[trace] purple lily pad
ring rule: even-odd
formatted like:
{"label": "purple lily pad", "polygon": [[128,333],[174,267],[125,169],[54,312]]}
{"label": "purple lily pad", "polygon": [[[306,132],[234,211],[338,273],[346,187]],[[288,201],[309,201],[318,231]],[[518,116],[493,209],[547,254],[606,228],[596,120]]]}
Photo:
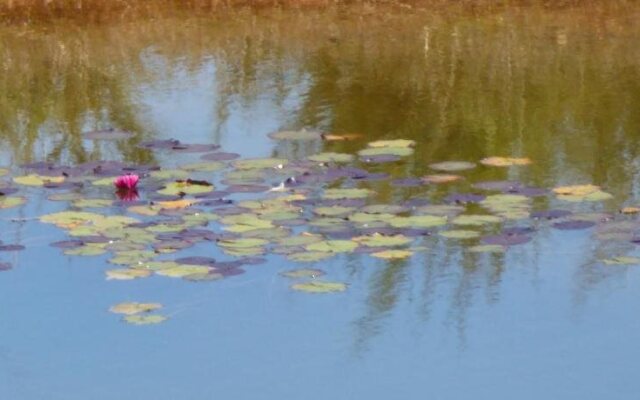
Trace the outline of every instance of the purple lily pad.
{"label": "purple lily pad", "polygon": [[0,188],[0,196],[5,196],[13,194],[19,191],[19,189],[14,187],[3,187],[5,188]]}
{"label": "purple lily pad", "polygon": [[219,208],[215,209],[215,214],[221,216],[234,215],[250,213],[252,212],[250,209],[242,207],[232,206],[234,207],[227,207]]}
{"label": "purple lily pad", "polygon": [[186,153],[199,153],[213,151],[219,149],[220,147],[219,145],[211,144],[189,144],[179,143],[179,144],[172,146],[171,149],[177,152]]}
{"label": "purple lily pad", "polygon": [[296,218],[294,219],[287,219],[283,220],[273,221],[273,224],[279,226],[283,227],[292,226],[299,226],[306,225],[309,221],[305,219],[301,218]]}
{"label": "purple lily pad", "polygon": [[506,191],[508,193],[512,194],[516,194],[528,197],[536,197],[545,196],[549,193],[546,189],[534,187],[516,187],[518,188],[513,188]]}
{"label": "purple lily pad", "polygon": [[108,129],[98,130],[83,133],[84,139],[95,140],[120,140],[129,138],[133,136],[133,133],[127,131],[111,128]]}
{"label": "purple lily pad", "polygon": [[532,238],[531,236],[524,234],[501,234],[495,235],[485,236],[482,240],[483,244],[495,245],[510,246],[523,244],[529,242]]}
{"label": "purple lily pad", "polygon": [[595,222],[590,221],[572,220],[568,220],[570,221],[557,222],[552,225],[554,228],[562,230],[575,230],[586,229],[594,226]]}
{"label": "purple lily pad", "polygon": [[16,244],[8,244],[6,245],[0,245],[0,251],[21,251],[25,249],[25,246]]}
{"label": "purple lily pad", "polygon": [[245,184],[235,184],[237,185],[232,185],[224,189],[228,192],[233,193],[255,193],[266,192],[271,188],[268,186],[263,185]]}
{"label": "purple lily pad", "polygon": [[527,226],[522,226],[520,227],[510,227],[503,229],[502,234],[511,235],[524,235],[529,234],[535,232],[535,228]]}
{"label": "purple lily pad", "polygon": [[215,153],[211,153],[203,155],[199,158],[202,160],[211,161],[225,161],[232,160],[236,159],[240,157],[240,155],[235,153],[217,152]]}
{"label": "purple lily pad", "polygon": [[413,198],[404,202],[403,205],[410,208],[414,208],[424,206],[431,204],[430,200],[429,200],[425,198]]}
{"label": "purple lily pad", "polygon": [[448,203],[464,204],[471,203],[478,203],[484,200],[486,196],[478,194],[468,193],[455,193],[457,194],[452,194],[446,197],[444,201]]}
{"label": "purple lily pad", "polygon": [[424,185],[424,181],[422,179],[416,178],[403,178],[401,179],[397,179],[392,181],[391,183],[393,186],[402,187],[412,187]]}
{"label": "purple lily pad", "polygon": [[62,240],[64,241],[59,241],[51,243],[50,242],[50,246],[63,249],[70,249],[80,247],[84,245],[84,241],[80,240]]}
{"label": "purple lily pad", "polygon": [[0,272],[3,271],[7,271],[11,269],[12,269],[12,265],[9,263],[4,262],[0,262]]}
{"label": "purple lily pad", "polygon": [[175,262],[181,264],[195,265],[212,266],[217,262],[214,258],[208,257],[193,256],[191,257],[184,257],[176,259]]}
{"label": "purple lily pad", "polygon": [[368,174],[364,176],[359,176],[353,177],[350,179],[365,181],[377,181],[386,180],[389,178],[389,174],[385,173],[368,173]]}
{"label": "purple lily pad", "polygon": [[141,142],[139,145],[139,147],[151,149],[170,149],[181,144],[180,140],[172,139],[165,140],[153,140]]}
{"label": "purple lily pad", "polygon": [[84,244],[91,243],[108,243],[112,240],[103,236],[99,236],[95,235],[97,236],[83,236],[78,239],[84,242]]}
{"label": "purple lily pad", "polygon": [[225,191],[214,191],[210,192],[197,194],[193,197],[199,198],[212,199],[222,199],[230,194],[229,192]]}

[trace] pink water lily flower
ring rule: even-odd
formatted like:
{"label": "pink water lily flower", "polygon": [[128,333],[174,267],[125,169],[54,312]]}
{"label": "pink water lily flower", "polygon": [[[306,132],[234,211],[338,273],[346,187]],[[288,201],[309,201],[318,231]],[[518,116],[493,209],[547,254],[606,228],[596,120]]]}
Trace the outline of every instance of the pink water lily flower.
{"label": "pink water lily flower", "polygon": [[118,177],[114,180],[114,184],[118,189],[123,190],[131,190],[135,189],[139,180],[139,176],[132,174],[123,175]]}

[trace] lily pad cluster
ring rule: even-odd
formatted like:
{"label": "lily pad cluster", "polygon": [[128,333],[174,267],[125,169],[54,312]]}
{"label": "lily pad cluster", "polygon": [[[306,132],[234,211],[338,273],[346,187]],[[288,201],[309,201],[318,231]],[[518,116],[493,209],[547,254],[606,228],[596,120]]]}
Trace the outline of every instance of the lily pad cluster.
{"label": "lily pad cluster", "polygon": [[[613,219],[612,215],[577,209],[573,206],[608,201],[613,197],[598,186],[588,184],[561,186],[548,190],[509,181],[470,182],[466,175],[470,170],[493,168],[524,168],[532,162],[528,158],[490,157],[479,160],[443,160],[426,164],[431,173],[422,177],[392,176],[369,167],[378,162],[402,163],[418,149],[413,140],[393,139],[370,142],[354,154],[326,150],[299,160],[280,157],[244,159],[235,154],[221,152],[217,145],[183,143],[173,140],[144,141],[140,146],[153,151],[186,153],[189,162],[164,168],[153,165],[129,165],[115,161],[91,162],[73,166],[61,166],[45,162],[25,165],[18,174],[0,185],[0,208],[17,207],[26,203],[25,192],[46,189],[51,201],[67,203],[64,210],[40,216],[40,222],[54,225],[66,231],[68,238],[54,243],[67,256],[103,256],[113,267],[105,271],[105,278],[112,281],[127,281],[150,278],[179,279],[191,282],[210,282],[241,274],[250,266],[264,262],[270,257],[312,266],[283,273],[295,291],[314,293],[333,293],[347,290],[347,284],[324,279],[325,271],[313,268],[313,264],[343,257],[368,257],[377,262],[401,263],[414,256],[428,256],[429,248],[440,242],[459,247],[470,254],[499,253],[532,240],[537,230],[549,228],[564,231],[606,226]],[[149,304],[126,303],[111,310],[126,315],[124,321],[135,324],[161,323],[165,317],[149,313]],[[116,176],[133,172],[142,178],[134,198],[118,197],[111,184]],[[271,138],[280,142],[326,140],[326,135],[311,131],[284,131],[271,134]],[[119,140],[122,134],[106,131],[87,134],[93,140]],[[630,264],[632,259],[622,253],[605,260],[606,264]],[[391,198],[379,189],[390,179],[398,197]],[[417,188],[422,194],[412,198],[402,197],[404,187]],[[633,207],[629,206],[621,218],[631,218]],[[632,243],[637,237],[625,234],[627,243]],[[558,204],[560,208],[549,208],[549,204]]]}

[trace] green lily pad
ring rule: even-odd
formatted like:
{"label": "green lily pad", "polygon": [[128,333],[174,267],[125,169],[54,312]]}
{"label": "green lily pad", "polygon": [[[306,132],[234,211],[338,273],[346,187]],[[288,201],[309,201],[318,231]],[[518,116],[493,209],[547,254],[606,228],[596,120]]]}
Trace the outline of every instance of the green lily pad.
{"label": "green lily pad", "polygon": [[333,207],[317,207],[312,211],[316,214],[322,216],[329,216],[329,217],[346,215],[352,213],[355,209],[351,207],[346,207],[337,206]]}
{"label": "green lily pad", "polygon": [[394,140],[381,140],[368,143],[368,147],[375,148],[394,148],[411,147],[415,147],[416,142],[412,140],[402,139],[396,139]]}
{"label": "green lily pad", "polygon": [[439,235],[447,238],[456,239],[469,239],[476,238],[480,236],[480,232],[469,230],[450,230],[446,231],[439,232]]}
{"label": "green lily pad", "polygon": [[183,170],[195,172],[212,172],[220,170],[225,168],[225,164],[221,162],[210,161],[208,162],[200,162],[192,163],[181,166]]}
{"label": "green lily pad", "polygon": [[219,273],[213,272],[209,272],[207,273],[199,273],[187,275],[183,277],[184,280],[192,282],[203,282],[214,281],[219,280],[224,278],[224,275]]}
{"label": "green lily pad", "polygon": [[316,235],[306,234],[308,235],[288,236],[278,240],[275,242],[281,246],[304,246],[313,243],[318,242],[323,240],[322,236]]}
{"label": "green lily pad", "polygon": [[321,139],[321,133],[312,131],[307,131],[303,129],[298,131],[281,131],[272,133],[267,136],[272,137],[270,138],[277,140],[302,140],[306,141],[311,140],[317,140]]}
{"label": "green lily pad", "polygon": [[390,155],[402,157],[411,155],[415,151],[411,148],[407,147],[379,147],[377,148],[369,148],[358,151],[358,155],[361,157],[368,157],[384,155]]}
{"label": "green lily pad", "polygon": [[151,271],[147,270],[133,269],[114,269],[108,270],[105,273],[107,277],[107,280],[131,280],[135,279],[144,278],[151,276]]}
{"label": "green lily pad", "polygon": [[399,228],[426,228],[440,226],[447,224],[447,218],[442,216],[426,215],[414,215],[416,216],[402,217],[396,217],[387,221],[391,226]]}
{"label": "green lily pad", "polygon": [[91,184],[95,186],[110,186],[114,185],[114,182],[117,177],[106,177],[104,178],[97,179],[91,181]]}
{"label": "green lily pad", "polygon": [[467,170],[475,168],[476,164],[471,162],[461,161],[446,161],[444,162],[434,163],[429,165],[430,168],[439,171],[451,172]]}
{"label": "green lily pad", "polygon": [[351,252],[355,250],[358,245],[352,241],[346,240],[327,240],[324,241],[313,243],[306,246],[306,250],[317,252],[340,253]]}
{"label": "green lily pad", "polygon": [[29,175],[14,177],[13,180],[17,184],[29,186],[42,186],[49,183],[61,183],[65,181],[65,177],[61,176],[51,177],[53,176],[43,176],[35,174],[29,174]]}
{"label": "green lily pad", "polygon": [[405,245],[411,243],[412,239],[400,234],[396,235],[388,235],[374,234],[372,235],[355,237],[351,239],[361,245],[369,247],[392,247]]}
{"label": "green lily pad", "polygon": [[285,159],[269,158],[261,158],[257,159],[251,159],[237,160],[233,162],[233,166],[238,169],[242,170],[249,169],[257,169],[280,168],[284,166],[289,162]]}
{"label": "green lily pad", "polygon": [[74,207],[83,208],[101,208],[108,207],[112,206],[113,202],[112,200],[104,199],[89,199],[83,198],[85,199],[78,199],[73,201],[72,204]]}
{"label": "green lily pad", "polygon": [[408,250],[385,250],[380,252],[370,253],[374,257],[384,259],[404,259],[410,257],[414,253]]}
{"label": "green lily pad", "polygon": [[288,254],[286,257],[289,260],[295,262],[316,262],[332,257],[334,253],[324,252],[304,251],[306,252]]}
{"label": "green lily pad", "polygon": [[638,257],[624,256],[617,256],[609,259],[605,259],[601,261],[607,265],[640,265],[640,258]]}
{"label": "green lily pad", "polygon": [[240,233],[258,229],[264,229],[273,228],[273,225],[271,221],[261,219],[253,214],[239,214],[237,215],[232,215],[224,217],[219,221],[223,224],[228,225],[223,228],[224,230],[232,232]]}
{"label": "green lily pad", "polygon": [[359,212],[360,213],[355,213],[348,217],[349,221],[356,223],[368,224],[369,223],[379,221],[386,221],[392,219],[397,216],[393,214],[388,214],[382,213],[374,214]]}
{"label": "green lily pad", "polygon": [[22,197],[14,197],[0,196],[0,209],[5,209],[17,207],[22,205],[26,203],[26,198]]}
{"label": "green lily pad", "polygon": [[452,220],[452,224],[457,225],[481,226],[503,222],[502,218],[496,216],[490,215],[459,215]]}
{"label": "green lily pad", "polygon": [[319,269],[305,268],[300,269],[296,269],[287,271],[281,273],[281,275],[286,277],[295,279],[302,278],[316,278],[325,275],[325,272]]}
{"label": "green lily pad", "polygon": [[113,313],[128,315],[134,315],[138,314],[152,311],[157,310],[162,308],[162,305],[158,303],[146,303],[128,302],[120,303],[111,307],[109,311]]}
{"label": "green lily pad", "polygon": [[108,260],[109,263],[119,265],[130,265],[144,262],[153,259],[156,255],[153,251],[145,250],[132,250],[130,251],[121,251],[116,253],[114,257]]}
{"label": "green lily pad", "polygon": [[65,250],[64,253],[65,255],[80,256],[96,256],[101,255],[106,253],[106,250],[104,248],[97,245],[88,244],[82,246]]}
{"label": "green lily pad", "polygon": [[167,320],[168,318],[164,316],[155,314],[153,315],[130,315],[123,317],[123,321],[133,325],[149,325],[161,323]]}
{"label": "green lily pad", "polygon": [[326,152],[310,156],[308,159],[315,162],[322,163],[345,163],[352,162],[355,158],[352,154],[344,153]]}
{"label": "green lily pad", "polygon": [[353,188],[351,189],[326,189],[324,193],[323,198],[328,199],[350,199],[365,198],[373,194],[374,192],[368,189],[363,189]]}
{"label": "green lily pad", "polygon": [[237,239],[231,239],[221,240],[217,243],[220,247],[231,248],[252,248],[264,246],[270,243],[266,240],[258,238],[239,238]]}
{"label": "green lily pad", "polygon": [[158,191],[159,194],[168,195],[177,195],[182,193],[192,195],[206,193],[210,192],[214,190],[214,185],[207,185],[195,184],[188,180],[183,181],[179,181],[173,182],[166,184],[164,188]]}
{"label": "green lily pad", "polygon": [[478,246],[473,246],[468,248],[468,251],[476,253],[503,253],[507,250],[504,246],[498,245],[476,245]]}
{"label": "green lily pad", "polygon": [[336,282],[319,281],[315,280],[310,282],[293,284],[291,287],[293,290],[305,292],[310,293],[315,293],[319,294],[324,293],[329,293],[342,292],[346,290],[348,286],[344,283]]}
{"label": "green lily pad", "polygon": [[208,273],[210,270],[210,268],[205,266],[191,265],[183,265],[179,264],[173,267],[156,270],[154,274],[164,276],[175,278],[181,278],[189,275],[201,273]]}

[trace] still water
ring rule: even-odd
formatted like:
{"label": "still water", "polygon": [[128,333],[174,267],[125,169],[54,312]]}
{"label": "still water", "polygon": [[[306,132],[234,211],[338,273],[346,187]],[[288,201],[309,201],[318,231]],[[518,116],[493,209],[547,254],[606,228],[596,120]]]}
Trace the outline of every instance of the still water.
{"label": "still water", "polygon": [[[26,246],[24,250],[0,253],[11,269],[0,272],[0,396],[11,400],[140,399],[459,399],[634,399],[639,392],[640,270],[636,240],[640,224],[634,214],[620,214],[619,209],[640,205],[640,24],[640,8],[630,3],[609,2],[576,8],[549,9],[534,7],[485,10],[425,10],[401,8],[236,11],[216,16],[186,13],[154,18],[111,20],[93,24],[69,24],[62,20],[0,27],[0,166],[10,169],[1,188],[16,187],[25,204],[0,210],[1,242]],[[413,151],[396,161],[381,163],[354,161],[349,164],[378,175],[364,180],[313,181],[300,190],[363,187],[373,191],[366,204],[402,205],[412,213],[428,204],[446,204],[452,194],[496,194],[473,185],[498,180],[533,188],[524,216],[504,216],[503,228],[520,229],[529,240],[498,253],[473,253],[480,239],[445,238],[436,226],[415,238],[408,258],[386,259],[350,250],[316,262],[300,263],[272,250],[258,254],[267,262],[246,265],[223,279],[201,282],[157,276],[125,281],[104,279],[112,254],[73,256],[49,244],[70,238],[65,229],[38,221],[41,215],[84,207],[50,199],[53,193],[74,193],[81,198],[115,199],[111,187],[54,189],[12,183],[12,178],[34,172],[20,166],[41,161],[72,167],[107,160],[172,169],[199,161],[202,154],[140,147],[144,141],[173,139],[186,143],[213,144],[244,159],[272,157],[295,163],[298,173],[310,168],[303,160],[322,151],[355,154],[375,140],[413,139]],[[477,161],[494,156],[529,158],[531,165],[504,167],[481,166],[451,173],[464,178],[446,185],[397,181],[438,173],[429,164],[445,161]],[[138,327],[124,322],[108,308],[126,301],[162,303],[166,322]],[[317,294],[291,290],[292,280],[281,273],[300,268],[321,269],[327,281],[346,284],[345,291]],[[339,241],[362,235],[364,228],[321,226],[307,213],[289,232],[311,231]],[[591,183],[610,195],[599,201],[562,201],[550,188]],[[212,257],[224,262],[236,259],[207,240],[177,253],[159,254],[162,261],[188,256]],[[570,210],[587,229],[553,229],[554,220],[531,218],[529,211]],[[210,180],[220,190],[237,183],[276,186],[284,176],[226,181],[224,172],[194,172],[194,178]],[[303,129],[325,133],[325,140],[274,140],[269,133]],[[89,140],[84,133],[107,127],[132,133],[125,140]],[[458,205],[467,214],[487,214],[486,209],[465,197]],[[132,216],[121,203],[85,211]],[[266,199],[277,193],[228,193],[229,200]],[[503,229],[480,224],[464,228],[488,236]],[[153,183],[140,188],[141,204],[154,199]],[[304,203],[305,212],[319,205],[352,208],[354,203]],[[206,228],[220,234],[222,225],[212,221]],[[376,221],[381,231],[388,232],[387,222]],[[214,214],[219,208],[202,206]]]}

